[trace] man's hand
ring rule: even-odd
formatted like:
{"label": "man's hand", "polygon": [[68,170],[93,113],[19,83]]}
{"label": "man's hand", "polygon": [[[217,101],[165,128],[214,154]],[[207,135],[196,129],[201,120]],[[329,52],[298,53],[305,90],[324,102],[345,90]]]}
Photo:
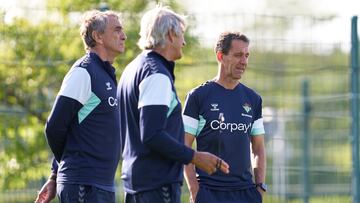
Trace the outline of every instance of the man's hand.
{"label": "man's hand", "polygon": [[214,173],[218,170],[220,170],[224,173],[228,174],[229,172],[229,166],[225,161],[214,155],[210,153],[206,152],[199,152],[195,151],[194,156],[191,162],[192,163],[197,167],[210,175]]}
{"label": "man's hand", "polygon": [[35,201],[35,203],[48,203],[55,198],[56,192],[56,181],[51,179],[48,179],[46,183],[43,186],[39,192],[37,197]]}

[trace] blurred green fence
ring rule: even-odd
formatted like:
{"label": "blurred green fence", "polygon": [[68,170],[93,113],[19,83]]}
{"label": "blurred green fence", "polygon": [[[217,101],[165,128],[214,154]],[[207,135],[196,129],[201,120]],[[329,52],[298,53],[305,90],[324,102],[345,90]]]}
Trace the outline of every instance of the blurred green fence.
{"label": "blurred green fence", "polygon": [[[261,94],[263,99],[263,113],[266,131],[267,171],[267,183],[270,187],[264,202],[271,203],[294,202],[330,203],[351,202],[351,172],[352,168],[350,134],[351,127],[350,106],[350,69],[349,64],[350,38],[350,18],[340,17],[319,18],[308,16],[296,16],[290,17],[244,14],[233,14],[193,17],[192,34],[200,37],[201,50],[190,50],[178,64],[176,71],[176,84],[180,98],[184,100],[187,91],[205,81],[213,78],[217,72],[217,66],[211,45],[215,42],[217,33],[226,30],[237,30],[245,33],[251,40],[251,53],[249,65],[244,77],[241,81]],[[31,122],[26,113],[13,108],[8,104],[1,103],[0,113],[2,125],[0,140],[0,154],[5,154],[4,145],[11,145],[9,138],[4,140],[5,134],[17,135],[17,130],[7,130],[6,126],[15,126],[24,122]],[[0,191],[0,202],[32,202],[45,177],[39,176],[37,180],[25,186],[20,190],[6,190]],[[346,39],[333,39],[338,36],[331,34],[338,32],[338,25],[342,26],[342,31],[349,33]],[[183,193],[183,202],[187,202],[188,192],[184,186]],[[1,165],[12,164],[17,165],[16,161],[1,164]],[[0,171],[0,183],[5,179]],[[1,59],[0,63],[4,64],[7,59]],[[20,122],[13,121],[14,115]],[[121,188],[120,181],[117,187]]]}

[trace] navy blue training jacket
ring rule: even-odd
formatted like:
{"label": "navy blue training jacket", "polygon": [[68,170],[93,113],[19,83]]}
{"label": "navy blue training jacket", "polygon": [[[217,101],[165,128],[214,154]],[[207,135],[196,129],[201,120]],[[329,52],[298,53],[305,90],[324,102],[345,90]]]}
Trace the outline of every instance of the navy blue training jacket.
{"label": "navy blue training jacket", "polygon": [[[117,83],[115,75],[115,70],[109,62],[102,61],[99,56],[94,53],[89,52],[75,63],[65,77],[47,122],[45,132],[48,143],[58,163],[57,176],[57,183],[71,183],[93,185],[109,191],[115,191],[114,186],[114,178],[120,155],[121,144],[119,130],[119,109],[118,102],[116,98],[117,87]],[[57,170],[55,165],[53,170]]]}
{"label": "navy blue training jacket", "polygon": [[163,185],[173,183],[182,183],[183,179],[183,164],[188,164],[192,159],[194,151],[184,145],[184,129],[181,112],[181,104],[177,96],[174,85],[174,63],[167,61],[164,57],[153,51],[144,51],[131,62],[125,69],[119,82],[118,91],[118,96],[120,108],[120,128],[123,145],[123,149],[122,178],[124,182],[125,191],[131,194],[144,191],[158,188]]}

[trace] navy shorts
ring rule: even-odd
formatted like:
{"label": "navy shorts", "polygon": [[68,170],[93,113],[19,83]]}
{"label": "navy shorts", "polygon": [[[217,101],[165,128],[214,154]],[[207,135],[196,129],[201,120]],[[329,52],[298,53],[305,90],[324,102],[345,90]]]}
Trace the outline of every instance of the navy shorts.
{"label": "navy shorts", "polygon": [[109,191],[103,190],[94,186],[89,185],[69,184],[64,184],[58,183],[57,186],[57,194],[60,202],[63,203],[115,203],[115,193]]}
{"label": "navy shorts", "polygon": [[262,203],[262,197],[260,192],[254,187],[249,188],[241,190],[230,190],[232,191],[216,190],[207,188],[200,186],[199,190],[196,197],[195,203]]}
{"label": "navy shorts", "polygon": [[147,191],[141,192],[134,194],[125,193],[125,203],[180,203],[181,201],[181,185],[178,183],[174,183],[176,184],[171,184],[162,186],[156,189]]}

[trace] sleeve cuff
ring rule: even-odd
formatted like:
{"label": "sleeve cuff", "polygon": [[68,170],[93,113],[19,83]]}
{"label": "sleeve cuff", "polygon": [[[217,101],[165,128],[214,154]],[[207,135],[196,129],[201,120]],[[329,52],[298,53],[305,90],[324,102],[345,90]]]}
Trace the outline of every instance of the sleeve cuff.
{"label": "sleeve cuff", "polygon": [[185,146],[184,153],[185,160],[184,164],[188,164],[191,163],[192,160],[195,152],[194,150],[190,148]]}

